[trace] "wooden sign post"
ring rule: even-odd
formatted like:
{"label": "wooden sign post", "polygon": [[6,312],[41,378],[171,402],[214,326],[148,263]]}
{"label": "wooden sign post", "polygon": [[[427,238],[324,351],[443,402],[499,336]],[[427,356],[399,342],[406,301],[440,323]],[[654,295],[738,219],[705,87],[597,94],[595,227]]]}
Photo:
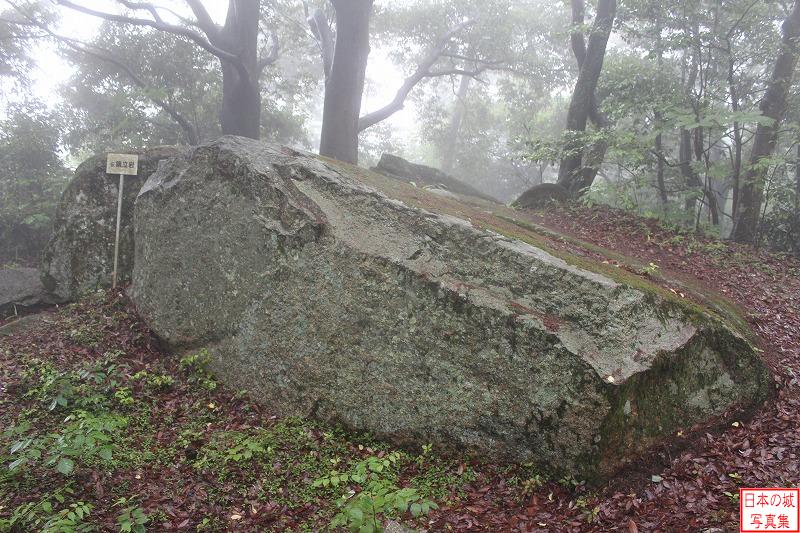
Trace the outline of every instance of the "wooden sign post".
{"label": "wooden sign post", "polygon": [[107,174],[119,174],[118,201],[117,207],[116,228],[113,266],[112,283],[112,288],[116,288],[117,282],[118,263],[120,232],[123,197],[124,175],[138,175],[138,155],[130,154],[108,154],[107,159]]}

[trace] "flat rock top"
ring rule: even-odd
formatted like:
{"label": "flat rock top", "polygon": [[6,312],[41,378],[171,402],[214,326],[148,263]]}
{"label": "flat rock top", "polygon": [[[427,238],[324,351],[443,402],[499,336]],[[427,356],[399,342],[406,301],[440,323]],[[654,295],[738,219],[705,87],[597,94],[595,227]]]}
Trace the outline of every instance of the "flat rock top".
{"label": "flat rock top", "polygon": [[[664,273],[659,273],[661,280],[657,284],[654,278],[633,273],[642,271],[648,266],[639,261],[555,232],[536,223],[526,210],[521,210],[482,198],[457,194],[441,195],[370,170],[311,154],[302,154],[312,158],[317,158],[334,168],[340,168],[363,183],[409,206],[466,221],[475,228],[490,231],[531,245],[563,260],[568,264],[592,273],[599,274],[608,280],[632,286],[663,298],[685,308],[692,313],[707,312],[721,319],[739,333],[749,338],[753,336],[739,308],[723,295],[702,286],[693,284],[683,279],[671,279]],[[665,286],[680,287],[680,292],[665,288]]]}

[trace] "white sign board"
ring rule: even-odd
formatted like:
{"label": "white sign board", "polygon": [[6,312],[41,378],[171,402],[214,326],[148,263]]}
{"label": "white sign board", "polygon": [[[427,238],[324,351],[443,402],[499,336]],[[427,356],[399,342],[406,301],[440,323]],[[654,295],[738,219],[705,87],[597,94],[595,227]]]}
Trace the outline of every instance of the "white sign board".
{"label": "white sign board", "polygon": [[107,159],[107,167],[106,171],[108,174],[125,175],[138,175],[138,155],[130,154],[108,154]]}

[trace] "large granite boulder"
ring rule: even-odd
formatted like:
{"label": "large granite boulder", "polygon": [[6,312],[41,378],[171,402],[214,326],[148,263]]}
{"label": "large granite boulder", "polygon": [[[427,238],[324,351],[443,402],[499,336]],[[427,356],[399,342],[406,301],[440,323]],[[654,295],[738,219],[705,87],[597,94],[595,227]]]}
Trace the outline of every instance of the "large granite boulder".
{"label": "large granite boulder", "polygon": [[[113,257],[119,177],[106,174],[106,153],[94,156],[81,164],[77,169],[74,177],[63,193],[56,214],[53,234],[43,254],[42,269],[42,282],[58,301],[71,301],[81,293],[110,285],[113,268]],[[126,176],[123,189],[123,202],[120,244],[118,279],[122,281],[130,280],[134,255],[133,232],[133,204],[141,187],[158,166],[160,161],[176,155],[183,150],[176,147],[158,147],[151,149],[125,152],[139,154],[139,172],[137,176]]]}
{"label": "large granite boulder", "polygon": [[664,437],[734,408],[752,408],[766,397],[770,376],[746,340],[714,314],[686,304],[643,282],[638,288],[581,267],[531,244],[536,236],[509,219],[516,212],[500,205],[503,216],[489,217],[486,210],[435,197],[430,203],[439,213],[420,208],[432,194],[364,170],[241,138],[224,137],[162,165],[143,187],[135,206],[136,256],[131,294],[142,317],[160,337],[176,348],[210,348],[214,372],[230,386],[247,390],[275,411],[340,422],[401,444],[436,443],[498,459],[532,461],[552,471],[590,477],[610,473]]}
{"label": "large granite boulder", "polygon": [[0,318],[15,314],[23,309],[50,303],[50,299],[41,281],[38,269],[19,267],[0,267]]}
{"label": "large granite boulder", "polygon": [[472,186],[435,168],[410,162],[395,155],[384,153],[376,166],[372,170],[391,177],[415,184],[420,187],[430,188],[433,192],[442,193],[453,193],[464,196],[470,196],[492,201],[496,201],[493,197],[484,193]]}

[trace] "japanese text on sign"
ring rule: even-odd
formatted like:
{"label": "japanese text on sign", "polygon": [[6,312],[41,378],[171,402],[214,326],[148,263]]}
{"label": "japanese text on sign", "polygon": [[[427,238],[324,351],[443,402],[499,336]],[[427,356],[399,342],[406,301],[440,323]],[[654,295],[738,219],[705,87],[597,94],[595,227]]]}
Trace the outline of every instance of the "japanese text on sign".
{"label": "japanese text on sign", "polygon": [[739,490],[740,502],[740,533],[752,533],[764,531],[779,531],[793,533],[800,533],[800,508],[797,501],[800,497],[800,489],[784,488],[743,488]]}
{"label": "japanese text on sign", "polygon": [[107,167],[106,172],[110,174],[137,175],[138,173],[138,155],[128,154],[108,154],[107,159]]}

